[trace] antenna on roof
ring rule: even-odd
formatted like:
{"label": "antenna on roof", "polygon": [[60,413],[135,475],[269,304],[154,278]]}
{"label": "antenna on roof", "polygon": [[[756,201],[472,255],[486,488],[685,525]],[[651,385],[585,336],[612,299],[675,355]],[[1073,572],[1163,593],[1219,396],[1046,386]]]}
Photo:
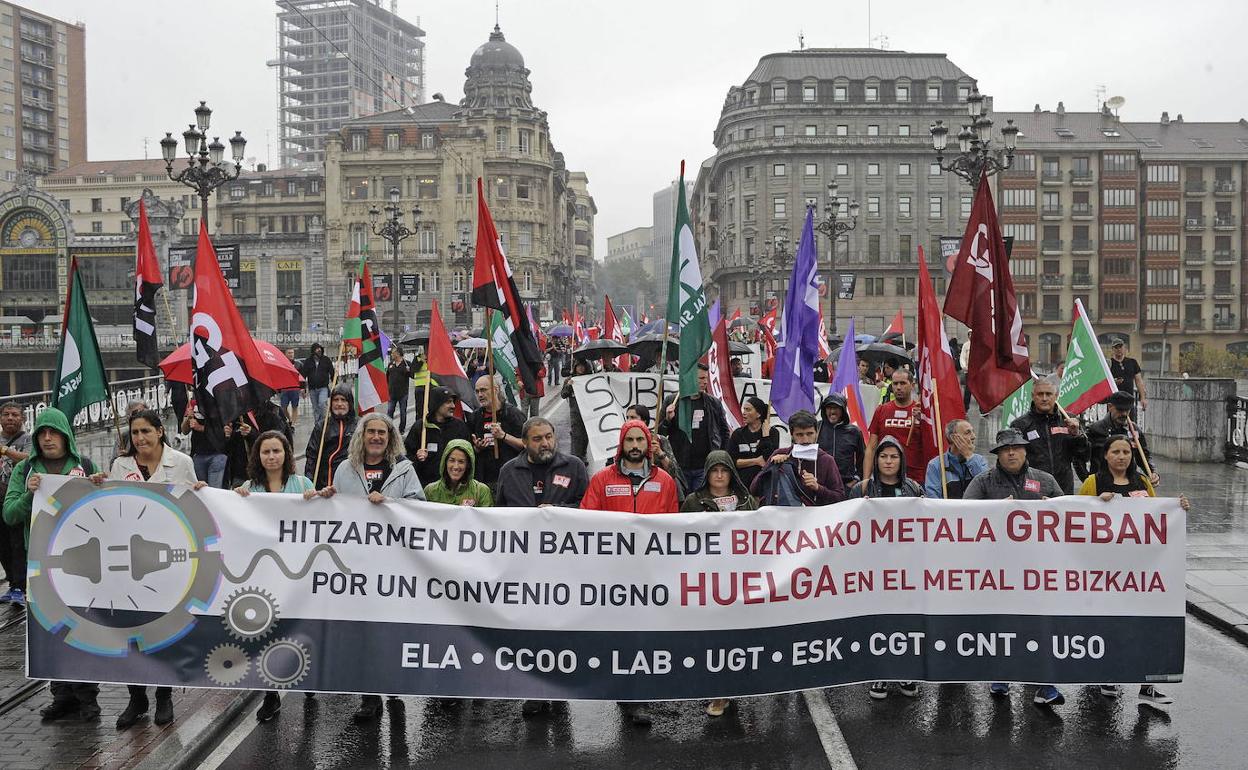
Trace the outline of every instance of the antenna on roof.
{"label": "antenna on roof", "polygon": [[804,41],[804,34],[802,30],[799,30],[798,38],[799,46],[799,50],[804,50],[805,46]]}
{"label": "antenna on roof", "polygon": [[499,24],[499,0],[495,0],[496,22],[496,26],[500,25]]}
{"label": "antenna on roof", "polygon": [[1104,98],[1108,88],[1103,84],[1097,84],[1094,90],[1096,98],[1096,110],[1099,111],[1104,107]]}
{"label": "antenna on roof", "polygon": [[1118,116],[1118,111],[1125,103],[1125,98],[1121,96],[1112,96],[1105,103],[1105,105],[1114,111],[1115,116]]}
{"label": "antenna on roof", "polygon": [[889,37],[882,33],[874,37],[872,41],[880,50],[889,50]]}

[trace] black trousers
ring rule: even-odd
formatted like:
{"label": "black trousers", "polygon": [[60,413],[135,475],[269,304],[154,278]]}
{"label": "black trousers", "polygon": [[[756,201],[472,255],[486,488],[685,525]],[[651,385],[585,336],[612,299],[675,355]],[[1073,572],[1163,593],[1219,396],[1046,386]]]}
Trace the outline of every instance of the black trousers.
{"label": "black trousers", "polygon": [[25,543],[24,527],[9,526],[0,521],[0,563],[10,584],[10,588],[18,589],[24,592],[26,588],[26,577],[27,557]]}
{"label": "black trousers", "polygon": [[99,690],[98,684],[91,683],[52,681],[49,686],[54,702],[75,702],[81,705],[88,705],[96,703]]}

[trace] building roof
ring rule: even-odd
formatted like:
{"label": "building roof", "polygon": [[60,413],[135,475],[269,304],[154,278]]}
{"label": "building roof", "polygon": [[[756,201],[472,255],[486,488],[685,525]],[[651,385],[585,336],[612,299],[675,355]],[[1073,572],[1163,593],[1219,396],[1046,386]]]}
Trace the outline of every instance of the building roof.
{"label": "building roof", "polygon": [[342,128],[370,125],[410,122],[429,125],[454,121],[458,107],[441,100],[435,100],[419,105],[387,111],[349,120],[343,122]]}
{"label": "building roof", "polygon": [[73,181],[79,176],[87,177],[104,176],[124,176],[137,174],[165,176],[166,172],[165,162],[160,159],[128,159],[124,160],[88,161],[72,165],[45,176],[44,180],[60,180]]}
{"label": "building roof", "polygon": [[1248,121],[1241,119],[1236,122],[1185,122],[1179,117],[1174,120],[1153,123],[1129,122],[1124,124],[1142,145],[1141,153],[1145,158],[1154,157],[1172,159],[1208,159],[1234,156],[1238,160],[1248,154]]}
{"label": "building roof", "polygon": [[807,77],[822,79],[844,78],[858,80],[875,77],[885,80],[904,78],[919,80],[934,78],[945,80],[972,79],[942,53],[912,53],[891,50],[810,48],[802,50],[768,54],[762,57],[747,80],[757,82],[765,82],[775,79],[798,80]]}
{"label": "building roof", "polygon": [[498,67],[524,69],[524,58],[517,48],[506,41],[500,27],[496,24],[487,42],[478,47],[472,55],[470,62],[470,68],[483,67]]}
{"label": "building roof", "polygon": [[[993,130],[994,142],[1000,141],[999,131],[1010,118],[1019,127],[1018,146],[1023,147],[1076,146],[1106,148],[1106,145],[1120,144],[1131,149],[1139,149],[1139,145],[1134,136],[1114,115],[1097,112],[1066,112],[1059,103],[1059,110],[1034,110],[1030,112],[1008,112],[994,111],[990,116],[994,122]],[[961,126],[950,126],[950,144],[956,142],[956,134]]]}

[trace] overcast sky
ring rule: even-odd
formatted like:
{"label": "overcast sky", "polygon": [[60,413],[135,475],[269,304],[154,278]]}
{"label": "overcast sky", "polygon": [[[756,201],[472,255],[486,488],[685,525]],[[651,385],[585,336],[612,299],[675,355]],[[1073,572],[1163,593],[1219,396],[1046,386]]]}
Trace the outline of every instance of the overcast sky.
{"label": "overcast sky", "polygon": [[[608,235],[651,223],[652,193],[675,178],[682,157],[694,168],[714,152],[711,138],[727,88],[745,80],[763,54],[797,48],[799,31],[809,47],[864,47],[872,37],[886,36],[888,49],[943,53],[975,79],[1001,110],[1051,109],[1062,99],[1068,110],[1095,110],[1097,85],[1125,98],[1124,120],[1156,120],[1163,109],[1191,120],[1233,121],[1248,116],[1246,91],[1248,6],[1240,2],[1097,2],[1060,0],[989,4],[971,2],[736,0],[700,1],[502,0],[500,14],[504,34],[522,53],[532,76],[534,104],[548,112],[552,138],[571,168],[586,171],[598,210],[596,252],[601,260]],[[40,12],[87,25],[89,160],[143,157],[145,136],[149,157],[158,157],[163,131],[184,131],[200,98],[214,108],[213,133],[225,138],[242,129],[257,161],[276,160],[276,80],[265,62],[275,56],[275,3],[263,0],[17,0]],[[441,91],[451,103],[462,98],[463,72],[474,49],[486,40],[494,22],[494,0],[398,1],[399,14],[426,30],[426,99]]]}

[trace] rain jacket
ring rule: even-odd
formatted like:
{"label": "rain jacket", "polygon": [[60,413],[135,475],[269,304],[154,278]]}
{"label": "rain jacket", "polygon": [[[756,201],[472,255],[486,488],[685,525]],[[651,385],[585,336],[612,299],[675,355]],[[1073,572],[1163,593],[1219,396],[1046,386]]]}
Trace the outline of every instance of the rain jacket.
{"label": "rain jacket", "polygon": [[[12,526],[23,526],[27,546],[29,543],[29,528],[34,494],[26,488],[30,473],[47,473],[47,468],[41,454],[38,439],[33,442],[30,455],[14,467],[4,498],[3,517],[5,524]],[[97,468],[90,459],[80,454],[68,418],[57,408],[48,408],[40,412],[35,422],[32,434],[36,438],[43,427],[51,428],[66,437],[67,444],[66,461],[59,475],[86,477],[96,472]]]}
{"label": "rain jacket", "polygon": [[497,506],[518,506],[531,507],[537,505],[534,486],[541,483],[543,492],[541,504],[571,507],[579,506],[586,491],[588,479],[585,465],[579,458],[556,451],[551,461],[544,465],[536,465],[529,462],[527,451],[508,462],[500,471],[495,502]]}
{"label": "rain jacket", "polygon": [[[641,420],[626,420],[620,428],[618,447],[614,463],[598,472],[589,480],[587,489],[580,506],[588,510],[620,511],[645,514],[677,512],[680,507],[676,483],[666,471],[654,464],[651,448],[652,435],[648,427]],[[626,433],[633,428],[640,428],[646,437],[646,475],[644,479],[624,473],[622,465],[623,443]]]}
{"label": "rain jacket", "polygon": [[[756,510],[759,506],[758,500],[751,494],[741,478],[730,455],[722,450],[715,450],[708,455],[704,468],[707,477],[713,466],[722,465],[728,469],[731,476],[729,484],[731,491],[737,498],[735,511],[747,511]],[[703,486],[686,497],[681,507],[681,512],[712,511],[721,511],[716,499],[710,491],[708,482],[704,481]]]}
{"label": "rain jacket", "polygon": [[[706,431],[708,452],[718,449],[728,449],[730,434],[724,408],[720,399],[705,393],[700,393],[699,397],[685,397],[693,406],[694,410],[702,409],[703,417],[701,424],[692,429],[696,432]],[[693,443],[678,426],[679,406],[676,417],[669,421],[666,417],[666,407],[669,402],[665,398],[665,405],[660,414],[659,432],[670,439],[676,459],[682,468],[697,467],[705,463],[705,457],[695,457]]]}
{"label": "rain jacket", "polygon": [[[386,498],[425,500],[425,494],[414,467],[410,461],[405,458],[400,457],[394,464],[380,491]],[[337,493],[350,496],[367,497],[369,493],[369,485],[362,470],[349,461],[340,464],[334,473],[333,484]]]}
{"label": "rain jacket", "polygon": [[[342,419],[333,415],[329,404],[326,405],[329,420],[317,423],[314,427],[305,450],[305,465],[303,475],[310,479],[314,479],[318,490],[330,484],[334,472],[342,461],[346,458],[349,445],[357,420],[354,395],[351,388],[345,385],[340,385],[333,390],[330,401],[336,395],[346,396],[349,406],[347,414]],[[320,455],[319,474],[317,470],[317,458],[321,448],[321,435],[324,430],[324,450]]]}
{"label": "rain jacket", "polygon": [[1015,474],[1008,473],[999,464],[974,478],[964,493],[963,499],[973,500],[1014,498],[1020,500],[1036,500],[1062,496],[1064,492],[1050,473],[1029,467],[1025,462],[1019,473]]}
{"label": "rain jacket", "polygon": [[1030,467],[1050,472],[1067,495],[1074,491],[1074,464],[1083,469],[1089,450],[1087,433],[1070,434],[1065,418],[1055,408],[1048,414],[1038,412],[1033,405],[1028,412],[1011,423],[1011,427],[1019,431],[1028,441],[1027,460]]}
{"label": "rain jacket", "polygon": [[[435,483],[440,477],[441,457],[447,444],[454,439],[470,440],[471,433],[465,421],[452,416],[447,422],[439,424],[430,419],[430,415],[436,414],[439,408],[451,397],[445,388],[435,388],[430,391],[428,411],[420,421],[415,421],[404,441],[406,454],[414,464],[422,484]],[[427,453],[426,459],[422,461],[416,459],[417,453],[421,448],[422,425],[424,429]]]}
{"label": "rain jacket", "polygon": [[304,359],[299,368],[299,373],[305,378],[306,386],[309,390],[314,390],[328,387],[332,380],[334,372],[334,362],[324,355],[324,348],[318,344],[312,344],[308,357]]}
{"label": "rain jacket", "polygon": [[[820,447],[834,457],[843,482],[849,484],[860,479],[864,462],[865,448],[865,441],[859,428],[850,422],[845,396],[839,393],[831,392],[823,398],[820,407],[820,421],[817,440]],[[831,422],[827,415],[827,409],[831,406],[839,406],[842,411],[841,419],[835,423]]]}
{"label": "rain jacket", "polygon": [[[448,443],[440,461],[440,479],[425,486],[424,491],[426,499],[431,502],[478,507],[492,507],[494,503],[489,487],[485,484],[475,479],[476,457],[471,443],[462,439],[453,439]],[[469,464],[465,476],[458,485],[452,487],[446,472],[447,454],[456,449],[466,452]]]}
{"label": "rain jacket", "polygon": [[848,495],[849,499],[864,497],[874,498],[879,497],[884,497],[884,490],[879,478],[878,461],[880,452],[885,448],[890,447],[898,451],[901,455],[900,464],[898,472],[901,480],[901,488],[896,490],[894,496],[901,497],[924,497],[923,487],[917,482],[907,476],[906,458],[904,448],[898,440],[891,436],[884,436],[878,444],[875,450],[873,469],[872,475],[865,485],[853,484]]}

